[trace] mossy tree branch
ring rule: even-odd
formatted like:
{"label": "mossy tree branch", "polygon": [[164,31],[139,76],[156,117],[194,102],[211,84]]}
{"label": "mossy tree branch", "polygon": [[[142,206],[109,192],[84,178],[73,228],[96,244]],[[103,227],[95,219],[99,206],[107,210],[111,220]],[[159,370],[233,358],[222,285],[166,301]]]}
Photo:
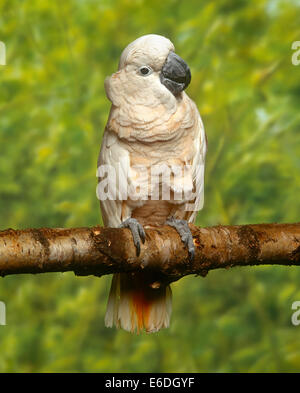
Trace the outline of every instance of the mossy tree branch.
{"label": "mossy tree branch", "polygon": [[119,272],[139,271],[147,269],[155,274],[150,275],[158,283],[165,283],[175,281],[184,276],[192,274],[205,276],[209,270],[239,266],[262,265],[300,265],[300,224],[264,224],[237,226],[220,226],[201,228],[191,225],[196,251],[194,261],[189,261],[188,254],[175,230],[167,226],[153,229],[146,229],[146,241],[141,248],[141,254],[137,256],[129,229],[120,229],[97,227],[88,228],[54,229],[47,228],[18,230],[8,229],[0,232],[0,275],[4,276],[13,274],[58,272],[73,271],[77,275],[94,275],[99,276]]}

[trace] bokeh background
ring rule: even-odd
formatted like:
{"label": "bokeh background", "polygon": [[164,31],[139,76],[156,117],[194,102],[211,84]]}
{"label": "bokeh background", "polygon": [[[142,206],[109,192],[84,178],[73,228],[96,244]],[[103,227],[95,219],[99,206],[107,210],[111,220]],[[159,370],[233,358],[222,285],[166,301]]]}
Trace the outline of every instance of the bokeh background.
{"label": "bokeh background", "polygon": [[[298,222],[300,217],[300,68],[291,64],[292,42],[300,39],[300,2],[289,0],[232,1],[126,0],[30,0],[0,0],[0,38],[7,46],[7,66],[0,66],[0,229],[36,227],[68,227],[96,225],[102,222],[96,195],[96,160],[110,106],[103,89],[104,78],[116,71],[120,54],[127,44],[142,34],[155,33],[165,35],[175,43],[177,53],[187,61],[192,70],[192,82],[187,92],[197,104],[205,125],[209,142],[207,159],[205,205],[197,220],[200,225],[261,223],[266,222]],[[291,325],[292,303],[300,298],[300,268],[252,267],[210,272],[206,278],[186,277],[173,285],[174,310],[170,329],[151,335],[142,334],[138,336],[104,327],[104,314],[111,277],[75,277],[74,273],[12,276],[0,279],[0,298],[7,306],[7,326],[0,326],[0,372],[194,372],[203,371],[216,372],[277,372],[300,371],[300,327]]]}

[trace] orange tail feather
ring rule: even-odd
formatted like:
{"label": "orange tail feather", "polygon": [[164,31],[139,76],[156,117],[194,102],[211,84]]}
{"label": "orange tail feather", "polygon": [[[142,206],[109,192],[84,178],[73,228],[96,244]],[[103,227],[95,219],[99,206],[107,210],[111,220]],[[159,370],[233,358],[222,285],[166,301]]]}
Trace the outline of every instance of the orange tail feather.
{"label": "orange tail feather", "polygon": [[117,326],[129,331],[138,333],[144,329],[148,332],[154,332],[169,326],[171,311],[171,291],[170,286],[155,289],[149,286],[149,273],[129,273],[115,274],[113,278],[107,308],[105,319],[105,323],[107,327]]}

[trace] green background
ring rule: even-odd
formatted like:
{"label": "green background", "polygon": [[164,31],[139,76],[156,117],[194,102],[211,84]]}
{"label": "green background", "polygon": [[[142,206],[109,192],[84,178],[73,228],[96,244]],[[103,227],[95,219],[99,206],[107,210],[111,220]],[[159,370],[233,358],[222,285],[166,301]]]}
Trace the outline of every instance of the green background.
{"label": "green background", "polygon": [[[292,42],[300,39],[300,2],[288,0],[233,1],[121,0],[52,1],[40,0],[0,0],[0,38],[7,46],[7,66],[0,66],[0,228],[97,226],[101,221],[96,193],[96,161],[110,106],[103,89],[104,78],[116,70],[121,51],[130,42],[143,34],[154,33],[165,35],[174,42],[178,54],[188,62],[192,72],[192,82],[187,92],[198,105],[208,136],[205,206],[196,221],[200,225],[261,223],[266,222],[298,222],[300,215],[300,66],[291,65]],[[111,277],[75,277],[74,273],[12,276],[0,279],[0,298],[7,306],[7,326],[0,326],[0,372],[185,372],[189,371],[232,372],[300,371],[300,328],[291,324],[292,303],[300,299],[300,268],[252,267],[210,272],[206,278],[186,277],[173,285],[173,314],[171,327],[156,334],[138,336],[104,327],[104,314]]]}

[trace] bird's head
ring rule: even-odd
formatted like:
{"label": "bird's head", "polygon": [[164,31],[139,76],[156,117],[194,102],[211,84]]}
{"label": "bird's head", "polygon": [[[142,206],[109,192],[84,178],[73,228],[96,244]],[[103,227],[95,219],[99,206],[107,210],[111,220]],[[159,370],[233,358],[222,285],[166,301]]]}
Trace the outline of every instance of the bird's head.
{"label": "bird's head", "polygon": [[168,100],[172,97],[176,99],[189,84],[191,80],[191,73],[189,68],[185,61],[176,54],[174,46],[170,40],[160,35],[150,34],[141,37],[129,44],[123,51],[120,59],[118,71],[106,80],[105,86],[108,97],[116,106],[123,96],[126,101],[132,98],[136,104],[140,104],[151,103],[151,99],[156,98],[163,102]]}

